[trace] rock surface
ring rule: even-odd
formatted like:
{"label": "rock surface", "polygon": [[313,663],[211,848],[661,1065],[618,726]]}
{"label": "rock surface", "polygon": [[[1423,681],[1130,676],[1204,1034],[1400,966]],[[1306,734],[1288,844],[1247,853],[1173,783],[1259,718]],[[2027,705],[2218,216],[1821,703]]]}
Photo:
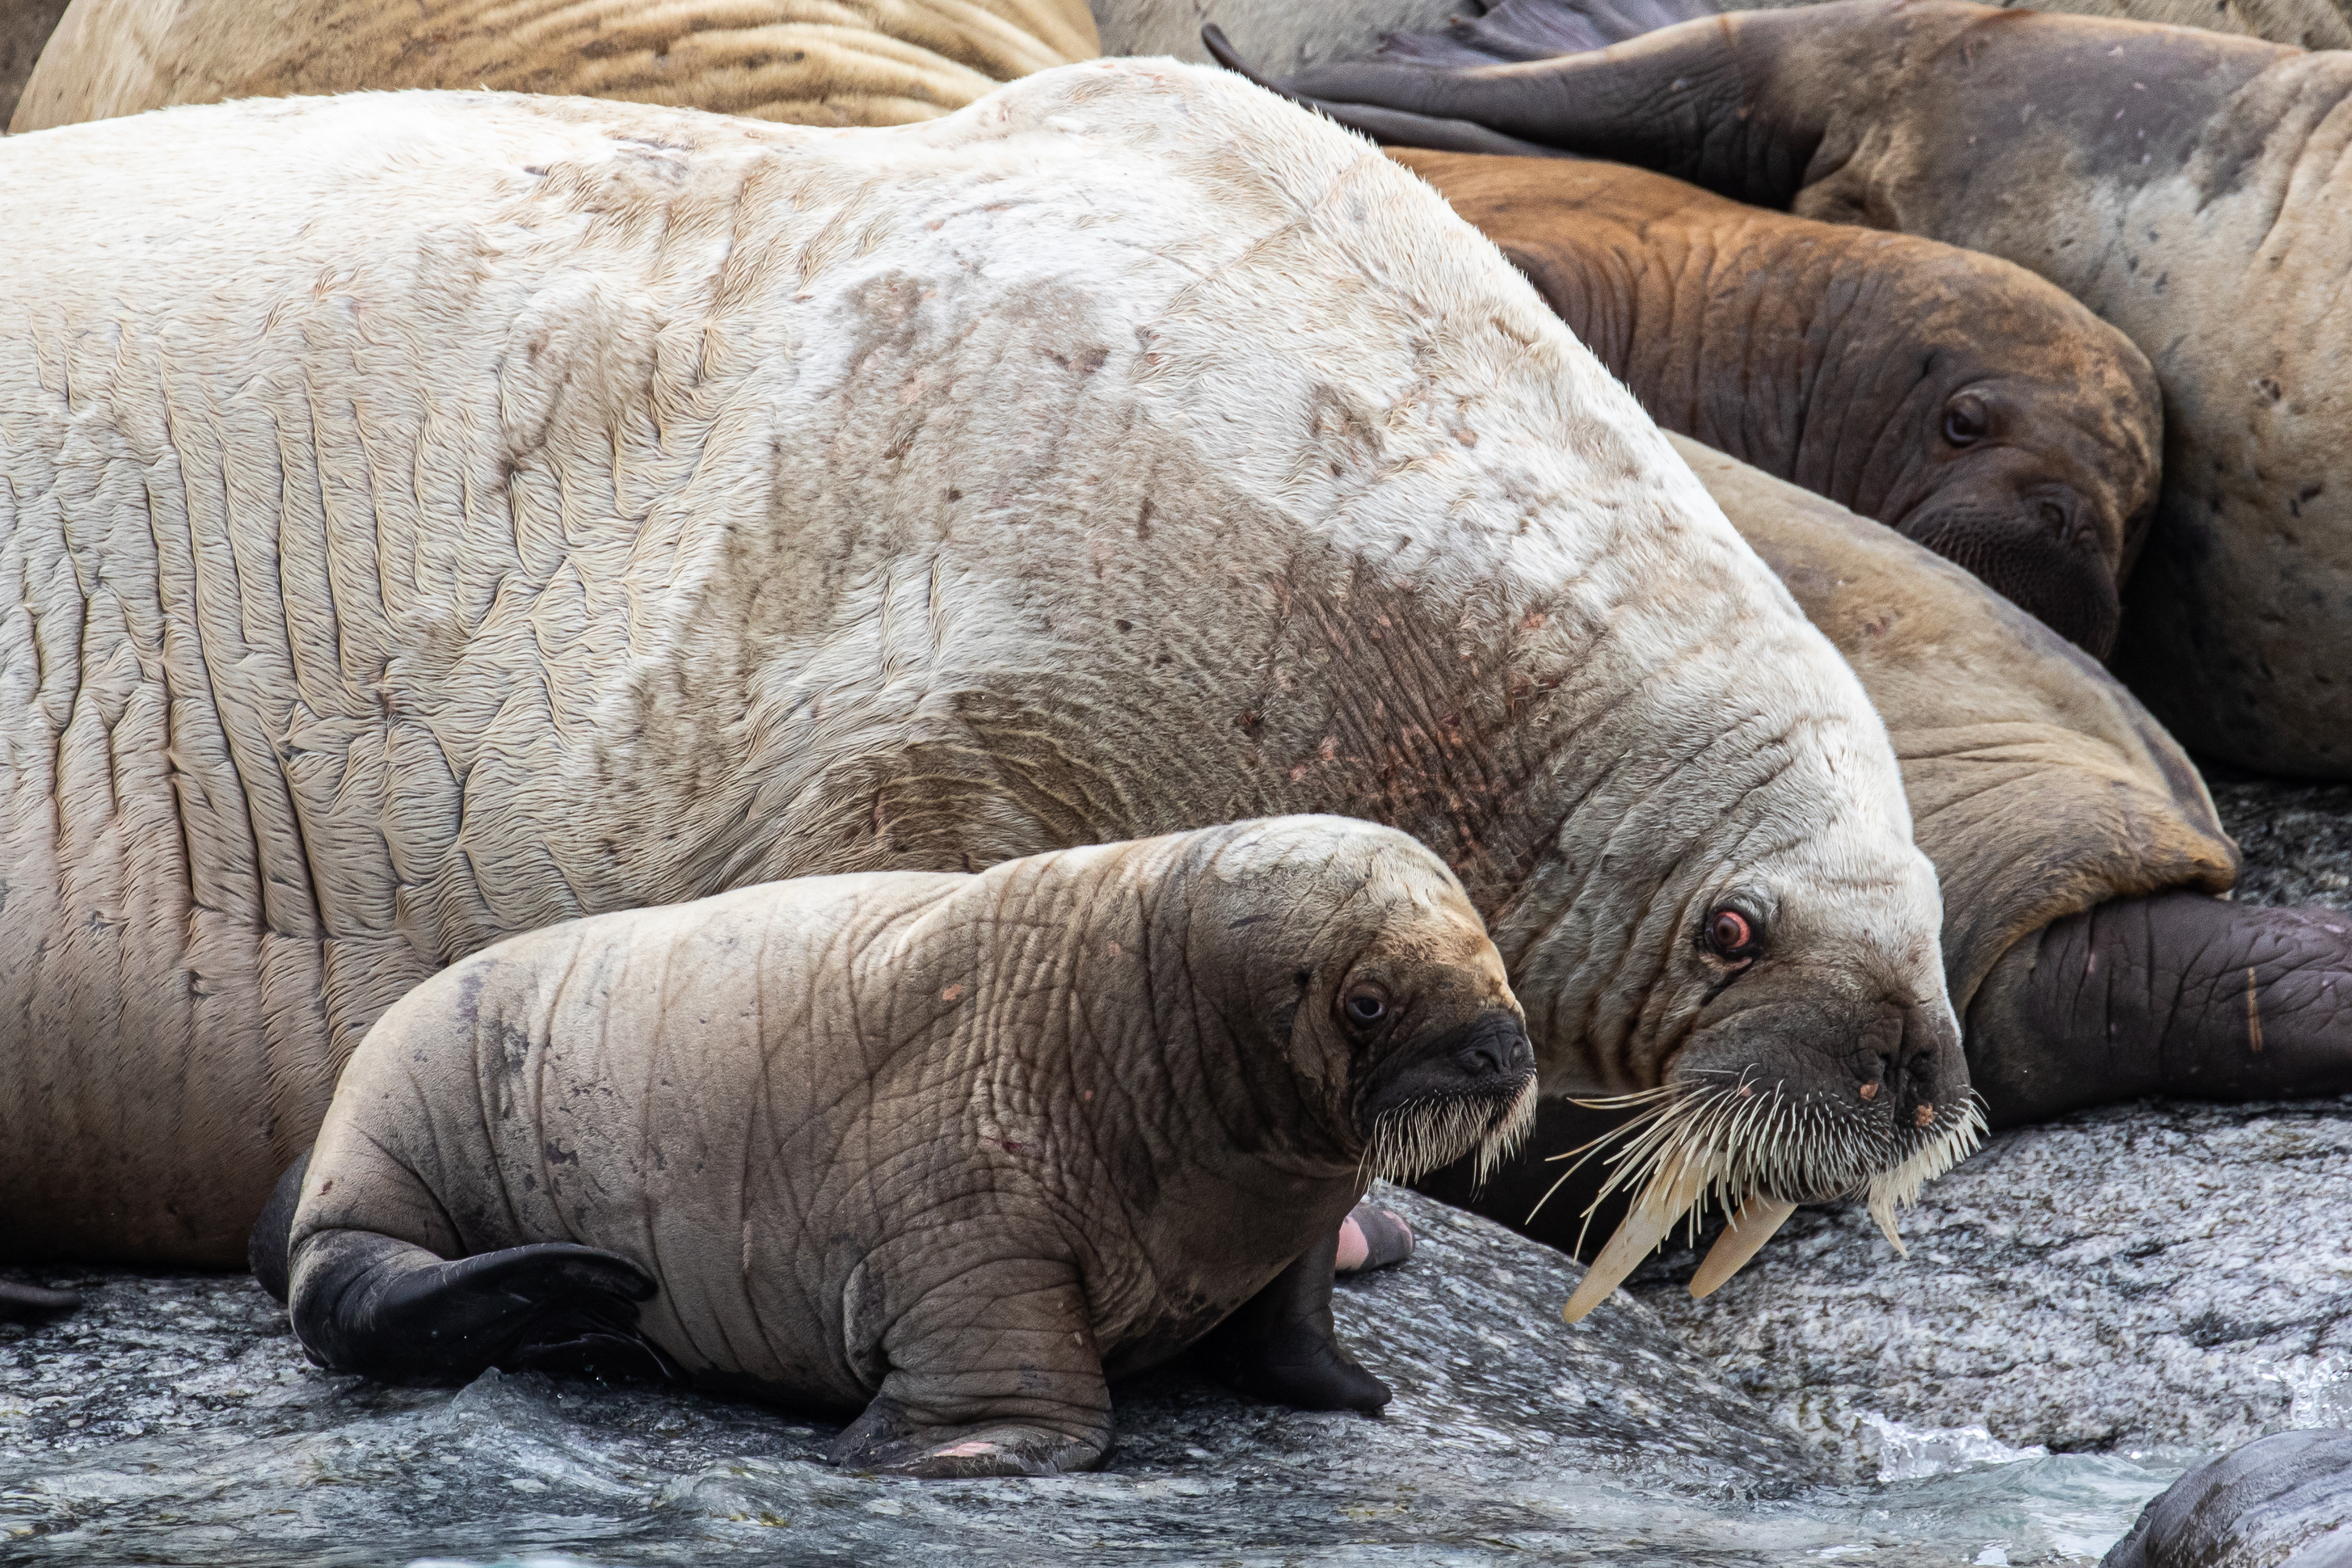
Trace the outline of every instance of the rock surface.
{"label": "rock surface", "polygon": [[[2282,1428],[2347,1424],[2352,1409],[2352,1101],[2268,1106],[2126,1106],[2008,1133],[1927,1191],[1904,1227],[1913,1258],[1902,1263],[1857,1207],[1803,1211],[1731,1285],[1701,1302],[1681,1290],[1696,1261],[1687,1251],[1658,1259],[1635,1279],[1633,1289],[1769,1410],[1816,1436],[1870,1449],[1873,1415],[1931,1427],[1982,1426],[2002,1444],[2086,1451],[2218,1450]],[[2240,781],[2215,783],[2213,794],[2247,860],[2238,896],[2251,902],[2352,906],[2352,787]]]}

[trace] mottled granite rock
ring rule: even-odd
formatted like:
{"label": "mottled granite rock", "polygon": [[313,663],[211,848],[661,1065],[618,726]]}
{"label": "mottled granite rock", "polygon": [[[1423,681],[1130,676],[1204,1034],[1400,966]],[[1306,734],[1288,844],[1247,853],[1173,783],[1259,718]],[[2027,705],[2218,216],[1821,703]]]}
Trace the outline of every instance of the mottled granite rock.
{"label": "mottled granite rock", "polygon": [[[1679,1289],[1696,1261],[1688,1252],[1663,1258],[1636,1277],[1633,1289],[1767,1407],[1817,1436],[1869,1448],[1872,1415],[1927,1427],[1982,1425],[2000,1442],[2069,1450],[2220,1449],[2284,1427],[2345,1424],[2352,1415],[2352,1100],[2261,1107],[2124,1106],[2008,1133],[1928,1191],[1904,1227],[1913,1258],[1900,1262],[1858,1208],[1803,1211],[1731,1285],[1702,1303]],[[2352,903],[2352,786],[2216,782],[2213,794],[2247,860],[2239,897],[2261,903]]]}

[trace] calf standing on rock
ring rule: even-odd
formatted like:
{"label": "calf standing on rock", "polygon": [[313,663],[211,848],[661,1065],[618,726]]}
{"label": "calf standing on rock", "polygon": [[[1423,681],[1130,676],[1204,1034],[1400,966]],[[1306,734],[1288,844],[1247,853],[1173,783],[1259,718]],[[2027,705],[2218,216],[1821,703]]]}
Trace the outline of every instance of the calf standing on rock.
{"label": "calf standing on rock", "polygon": [[1290,1377],[1267,1392],[1299,1404],[1378,1408],[1388,1391],[1331,1348],[1328,1280],[1335,1228],[1373,1175],[1408,1176],[1475,1149],[1492,1159],[1525,1131],[1535,1098],[1535,1059],[1500,960],[1454,877],[1405,835],[1358,822],[1305,816],[1014,859],[982,874],[874,873],[763,885],[680,906],[592,917],[498,943],[418,986],[377,1023],[345,1073],[305,1173],[290,1230],[290,1309],[298,1338],[321,1365],[400,1381],[466,1380],[488,1365],[613,1364],[634,1354],[707,1383],[817,1407],[866,1408],[835,1447],[843,1462],[926,1476],[1052,1472],[1099,1464],[1113,1436],[1107,1380],[1165,1360],[1258,1296],[1229,1332],[1271,1339]]}

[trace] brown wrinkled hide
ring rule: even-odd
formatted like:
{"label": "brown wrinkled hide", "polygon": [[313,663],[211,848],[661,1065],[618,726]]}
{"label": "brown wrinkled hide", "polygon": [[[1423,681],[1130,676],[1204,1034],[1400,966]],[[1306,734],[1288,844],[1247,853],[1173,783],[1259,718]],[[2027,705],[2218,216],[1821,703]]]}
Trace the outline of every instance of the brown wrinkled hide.
{"label": "brown wrinkled hide", "polygon": [[1885,722],[1902,767],[1918,842],[1935,862],[1945,902],[1944,952],[1950,994],[1960,1011],[2000,955],[2022,935],[2108,900],[2177,887],[2226,892],[2239,859],[2190,762],[2131,695],[2082,654],[1954,567],[1817,498],[1678,437],[1675,444],[1745,537],[1854,667]]}
{"label": "brown wrinkled hide", "polygon": [[[884,873],[769,884],[687,904],[577,921],[499,944],[442,973],[387,1012],[352,1060],[321,1131],[291,1227],[297,1298],[322,1233],[373,1232],[452,1259],[541,1241],[573,1241],[620,1254],[659,1286],[640,1320],[647,1335],[697,1380],[843,1411],[887,1395],[932,1427],[1008,1415],[1107,1447],[1106,1379],[1154,1364],[1197,1338],[1337,1226],[1367,1179],[1362,1100],[1385,1077],[1434,1057],[1482,1018],[1518,1016],[1498,957],[1458,884],[1434,856],[1395,831],[1329,817],[1289,817],[1017,859],[979,875]],[[1392,1025],[1374,1034],[1350,1029],[1343,1005],[1370,984],[1389,1000]]]}
{"label": "brown wrinkled hide", "polygon": [[[1662,425],[1881,521],[1963,565],[2098,658],[2111,650],[2118,612],[2117,590],[2155,504],[2162,419],[2148,362],[2123,335],[2052,286],[2014,265],[1928,240],[1814,222],[1737,203],[1649,172],[1601,163],[1395,150],[1390,154],[1433,183],[1460,215],[1488,235]],[[1955,444],[1947,417],[1958,398],[1983,413],[1989,427],[1980,438]]]}
{"label": "brown wrinkled hide", "polygon": [[627,100],[815,125],[890,125],[948,113],[1011,79],[1097,54],[1094,20],[1080,0],[698,0],[653,5],[625,0],[75,0],[27,84],[12,128],[18,132],[191,102],[399,88],[488,89]]}

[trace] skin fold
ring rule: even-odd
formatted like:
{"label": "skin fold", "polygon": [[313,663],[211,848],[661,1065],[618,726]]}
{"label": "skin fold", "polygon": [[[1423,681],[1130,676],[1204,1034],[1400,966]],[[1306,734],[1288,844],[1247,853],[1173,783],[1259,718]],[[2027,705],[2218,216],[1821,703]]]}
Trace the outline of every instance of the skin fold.
{"label": "skin fold", "polygon": [[[1952,565],[1824,500],[1676,437],[1677,446],[1749,541],[1854,666],[1889,727],[1913,808],[1918,841],[1937,863],[1946,910],[1943,947],[1948,989],[1963,1013],[1971,1079],[1994,1128],[2032,1121],[2085,1106],[2151,1096],[2211,1100],[2288,1098],[2352,1092],[2352,1016],[2336,999],[2352,995],[2352,920],[2337,910],[2245,908],[2220,898],[2236,877],[2237,856],[2192,765],[2134,698],[2092,662]],[[1571,1251],[1607,1237],[1622,1203],[1606,1203],[1586,1222],[1609,1169],[1595,1158],[1537,1209],[1566,1166],[1542,1158],[1611,1134],[1624,1114],[1546,1101],[1528,1155],[1481,1183],[1464,1166],[1435,1174],[1425,1187]]]}
{"label": "skin fold", "polygon": [[1816,1121],[1827,1157],[1788,1176],[1809,1190],[1871,1184],[1891,1205],[1967,1145],[1973,1117],[1937,942],[1943,914],[1883,727],[1862,688],[1627,395],[1495,250],[1406,170],[1225,71],[1103,61],[1026,78],[958,117],[886,132],[823,132],[593,100],[404,93],[184,108],[11,140],[0,153],[0,199],[44,210],[0,358],[12,523],[0,553],[6,898],[0,928],[0,1235],[16,1253],[235,1262],[276,1178],[310,1143],[343,1061],[387,1006],[446,965],[517,931],[811,874],[971,868],[1053,849],[1304,810],[1363,817],[1412,832],[1453,868],[1503,955],[1548,1084],[1561,1093],[1785,1084],[1763,1108]]}
{"label": "skin fold", "polygon": [[1730,202],[1664,176],[1608,163],[1397,150],[1391,154],[1434,185],[1459,214],[1489,237],[1662,425],[1877,520],[1963,566],[2098,658],[2111,652],[2119,613],[2118,583],[2138,548],[2157,495],[2162,424],[2154,377],[2139,351],[2083,307],[2022,268],[1945,245],[1799,219]]}
{"label": "skin fold", "polygon": [[2265,1436],[2189,1471],[2147,1505],[2131,1532],[2103,1559],[2105,1568],[2341,1568],[2352,1560],[2352,1539],[2344,1523],[2352,1509],[2352,1430],[2322,1427]]}
{"label": "skin fold", "polygon": [[2037,272],[2120,329],[2150,357],[2165,399],[2164,489],[2144,557],[2132,577],[2114,668],[2191,750],[2264,773],[2352,778],[2352,510],[2347,317],[2336,308],[2352,221],[2340,105],[2352,87],[2352,52],[2312,51],[2200,30],[1976,6],[1951,0],[1866,0],[1689,20],[1637,37],[1645,19],[1517,0],[1485,21],[1518,33],[1570,16],[1586,52],[1507,64],[1381,58],[1315,68],[1279,85],[1386,140],[1466,146],[1454,133],[1642,164],[1740,201],[1970,247]]}
{"label": "skin fold", "polygon": [[[499,943],[431,979],[390,1010],[353,1057],[303,1173],[290,1226],[290,1317],[309,1354],[326,1368],[404,1382],[465,1381],[486,1366],[609,1367],[634,1356],[697,1384],[856,1416],[834,1447],[844,1464],[923,1476],[1047,1473],[1097,1466],[1113,1440],[1108,1382],[1165,1360],[1264,1292],[1276,1301],[1303,1253],[1324,1282],[1319,1343],[1329,1345],[1328,1283],[1336,1227],[1372,1174],[1401,1174],[1516,1137],[1535,1099],[1535,1059],[1497,955],[1453,875],[1403,834],[1339,818],[1288,817],[1007,861],[983,874],[874,873],[765,885],[679,906],[593,917]],[[1321,1404],[1385,1403],[1379,1381],[1343,1362],[1355,1384]]]}
{"label": "skin fold", "polygon": [[24,85],[10,129],[20,132],[171,106],[245,98],[404,88],[476,89],[579,95],[674,105],[811,125],[889,125],[940,116],[974,100],[1003,81],[1098,53],[1093,20],[1079,0],[698,0],[649,6],[623,0],[75,0]]}

